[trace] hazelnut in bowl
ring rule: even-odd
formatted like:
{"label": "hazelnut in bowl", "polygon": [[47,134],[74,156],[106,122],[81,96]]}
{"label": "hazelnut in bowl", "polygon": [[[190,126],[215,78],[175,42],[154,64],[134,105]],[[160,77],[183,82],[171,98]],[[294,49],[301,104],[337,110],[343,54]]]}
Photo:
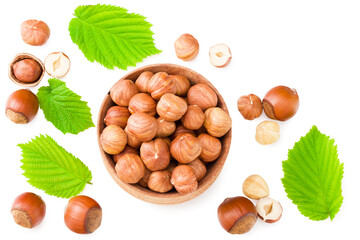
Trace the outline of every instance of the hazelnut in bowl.
{"label": "hazelnut in bowl", "polygon": [[[97,134],[100,150],[104,165],[113,179],[119,186],[132,195],[144,201],[159,204],[176,204],[190,200],[198,196],[210,187],[219,175],[227,158],[231,142],[231,119],[225,101],[217,90],[205,77],[190,69],[175,64],[154,64],[138,68],[124,76],[116,82],[104,99],[100,108],[97,125]],[[117,127],[111,126],[116,123]],[[107,131],[113,129],[117,131]]]}

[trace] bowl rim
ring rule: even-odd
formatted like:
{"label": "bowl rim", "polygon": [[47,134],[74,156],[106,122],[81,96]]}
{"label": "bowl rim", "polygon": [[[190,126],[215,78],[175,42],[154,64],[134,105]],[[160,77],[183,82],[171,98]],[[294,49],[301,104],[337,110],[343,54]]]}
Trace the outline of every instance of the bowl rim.
{"label": "bowl rim", "polygon": [[[121,181],[117,176],[114,163],[111,156],[103,151],[99,140],[101,133],[105,126],[104,122],[104,115],[110,106],[114,104],[110,97],[110,90],[105,96],[100,107],[97,122],[97,136],[98,144],[102,159],[105,166],[110,175],[117,184],[124,190],[133,196],[141,200],[152,203],[161,204],[176,204],[191,200],[206,191],[215,181],[220,174],[224,165],[230,149],[232,134],[232,127],[227,133],[227,134],[220,138],[222,145],[222,152],[218,159],[211,164],[211,174],[207,173],[203,180],[200,181],[198,189],[192,193],[186,194],[181,194],[176,192],[162,193],[158,193],[137,185],[129,184]],[[135,82],[137,77],[143,72],[148,71],[157,72],[161,71],[168,72],[168,70],[160,70],[170,68],[174,71],[179,72],[176,74],[188,73],[195,76],[191,77],[197,80],[189,79],[190,82],[195,81],[206,84],[214,90],[218,97],[218,104],[217,106],[229,113],[229,112],[224,99],[218,91],[212,84],[212,83],[200,74],[190,68],[170,63],[160,63],[158,64],[150,64],[135,69],[129,72],[119,79],[117,82],[126,79]],[[105,110],[104,111],[105,106],[109,107]]]}

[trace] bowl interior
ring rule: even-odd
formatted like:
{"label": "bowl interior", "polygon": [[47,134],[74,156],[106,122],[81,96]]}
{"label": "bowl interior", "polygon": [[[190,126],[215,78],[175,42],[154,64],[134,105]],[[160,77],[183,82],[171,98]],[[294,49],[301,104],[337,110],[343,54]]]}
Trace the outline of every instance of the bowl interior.
{"label": "bowl interior", "polygon": [[[231,142],[231,128],[225,136],[223,136],[220,140],[222,144],[222,152],[219,158],[214,162],[207,164],[207,174],[200,182],[197,190],[188,194],[180,194],[173,190],[167,193],[158,193],[142,187],[138,185],[135,185],[122,182],[117,176],[112,156],[104,152],[101,147],[99,139],[101,133],[105,127],[104,120],[107,110],[116,104],[111,100],[109,92],[105,97],[100,108],[97,125],[97,135],[102,158],[105,165],[112,178],[114,179],[119,186],[132,195],[142,200],[153,203],[162,204],[174,204],[184,202],[194,198],[202,193],[211,186],[221,172],[228,154]],[[188,78],[192,85],[200,83],[206,84],[212,88],[218,96],[218,106],[228,112],[227,107],[223,98],[211,83],[201,75],[190,69],[178,65],[170,64],[153,64],[155,65],[150,65],[139,68],[127,74],[119,80],[129,79],[129,80],[135,81],[140,74],[145,71],[150,71],[154,73],[162,71],[174,75],[183,75]]]}

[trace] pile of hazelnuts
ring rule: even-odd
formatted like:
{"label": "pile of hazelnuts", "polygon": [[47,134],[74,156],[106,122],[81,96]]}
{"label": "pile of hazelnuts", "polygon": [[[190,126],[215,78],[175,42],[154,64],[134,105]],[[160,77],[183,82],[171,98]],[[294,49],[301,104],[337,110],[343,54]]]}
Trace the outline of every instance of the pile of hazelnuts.
{"label": "pile of hazelnuts", "polygon": [[[9,77],[14,83],[22,87],[34,87],[40,83],[46,72],[51,76],[55,78],[62,78],[67,74],[70,68],[70,60],[68,56],[62,52],[53,52],[46,56],[44,63],[34,55],[27,53],[20,53],[16,55],[10,63],[8,71]],[[21,89],[12,93],[8,98],[5,110],[6,116],[13,122],[17,124],[26,124],[32,121],[37,114],[39,107],[39,101],[36,95],[29,89]],[[50,36],[50,28],[46,23],[40,20],[31,19],[23,22],[20,27],[21,37],[25,43],[34,46],[42,46],[47,42]]]}
{"label": "pile of hazelnuts", "polygon": [[190,81],[183,75],[172,75],[165,72],[154,72],[146,71],[141,73],[135,82],[128,80],[120,80],[110,89],[110,97],[116,105],[109,108],[106,113],[104,121],[106,126],[100,136],[100,144],[105,152],[112,156],[118,178],[125,183],[136,184],[156,192],[163,193],[168,192],[174,188],[181,194],[185,194],[193,192],[197,189],[200,181],[205,177],[208,164],[217,160],[222,151],[222,144],[219,138],[223,136],[230,130],[232,122],[228,113],[218,106],[218,97],[215,91],[206,84],[199,84],[191,85]]}
{"label": "pile of hazelnuts", "polygon": [[[88,234],[94,232],[101,225],[102,217],[102,209],[98,203],[93,199],[87,196],[79,195],[71,198],[65,208],[64,217],[65,225],[73,232],[81,234]],[[46,214],[46,205],[43,199],[38,195],[30,192],[26,192],[16,197],[11,208],[11,213],[15,222],[19,225],[25,228],[34,228],[42,222]]]}

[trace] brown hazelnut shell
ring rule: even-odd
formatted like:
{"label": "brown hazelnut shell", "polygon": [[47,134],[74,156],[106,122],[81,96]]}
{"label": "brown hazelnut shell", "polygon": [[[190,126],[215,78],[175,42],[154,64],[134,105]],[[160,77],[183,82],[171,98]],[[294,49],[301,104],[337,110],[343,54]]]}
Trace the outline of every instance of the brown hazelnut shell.
{"label": "brown hazelnut shell", "polygon": [[26,192],[16,197],[12,205],[11,212],[13,216],[15,222],[19,225],[26,228],[33,228],[40,224],[44,218],[46,213],[46,205],[40,196],[30,192]]}
{"label": "brown hazelnut shell", "polygon": [[6,104],[5,113],[8,118],[12,121],[17,124],[26,124],[33,120],[37,114],[39,107],[39,102],[37,96],[28,89],[21,89],[12,93],[8,98]]}
{"label": "brown hazelnut shell", "polygon": [[[23,87],[32,87],[38,85],[42,79],[45,73],[45,69],[44,65],[41,60],[34,56],[34,55],[27,53],[20,53],[16,55],[10,63],[9,65],[8,72],[9,78],[16,84]],[[31,82],[24,82],[17,79],[14,73],[14,69],[13,68],[15,63],[25,59],[30,59],[35,61],[39,66],[41,70],[41,72],[39,76],[35,81]]]}
{"label": "brown hazelnut shell", "polygon": [[66,226],[72,231],[79,234],[89,234],[93,232],[100,227],[102,219],[102,210],[99,204],[93,199],[87,196],[83,195],[79,195],[70,199],[65,209],[64,220]]}

